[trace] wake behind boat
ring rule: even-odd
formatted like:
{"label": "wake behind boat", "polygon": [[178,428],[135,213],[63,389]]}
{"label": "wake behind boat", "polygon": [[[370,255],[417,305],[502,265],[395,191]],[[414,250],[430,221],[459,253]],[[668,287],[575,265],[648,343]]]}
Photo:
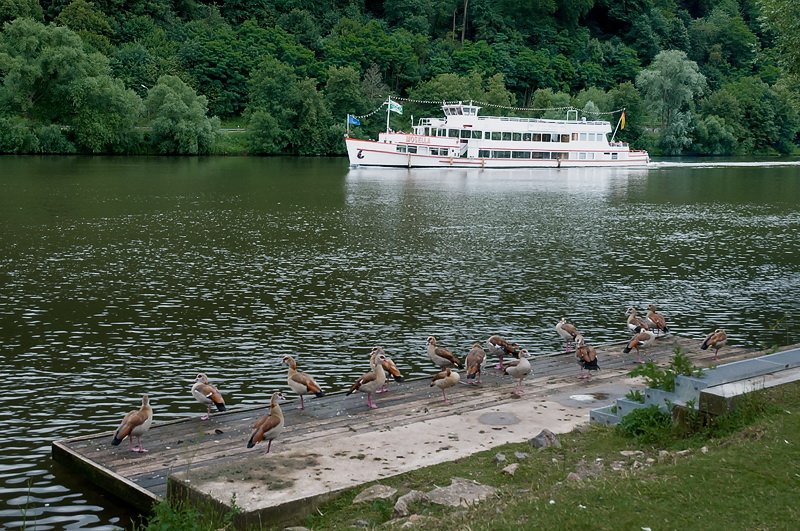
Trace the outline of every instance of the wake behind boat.
{"label": "wake behind boat", "polygon": [[[608,136],[612,131],[611,122],[577,119],[577,111],[573,110],[576,119],[555,120],[512,117],[478,116],[479,106],[460,102],[442,105],[444,118],[422,118],[412,127],[413,133],[393,132],[388,127],[388,113],[399,106],[389,99],[387,113],[387,132],[380,133],[377,141],[356,139],[345,137],[350,166],[515,168],[579,167],[602,166],[646,166],[649,162],[648,151],[632,150],[626,142],[609,141]],[[624,128],[624,114],[620,121]]]}

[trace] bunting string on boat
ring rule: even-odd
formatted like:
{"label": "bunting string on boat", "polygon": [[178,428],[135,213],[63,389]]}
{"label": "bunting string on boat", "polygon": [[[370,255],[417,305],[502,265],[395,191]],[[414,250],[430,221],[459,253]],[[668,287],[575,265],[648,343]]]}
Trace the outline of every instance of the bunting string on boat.
{"label": "bunting string on boat", "polygon": [[[471,100],[467,100],[473,103],[485,107],[489,107],[507,110],[535,112],[558,111],[563,111],[574,110],[583,114],[594,115],[612,115],[624,112],[627,108],[622,108],[611,111],[586,111],[570,106],[541,108],[521,107],[507,106]],[[412,103],[442,105],[453,104],[457,104],[458,101],[449,102],[444,100],[421,100],[396,96],[391,96],[392,100]],[[388,104],[385,100],[380,106],[371,112],[364,115],[350,115],[358,119],[367,118],[374,115]]]}

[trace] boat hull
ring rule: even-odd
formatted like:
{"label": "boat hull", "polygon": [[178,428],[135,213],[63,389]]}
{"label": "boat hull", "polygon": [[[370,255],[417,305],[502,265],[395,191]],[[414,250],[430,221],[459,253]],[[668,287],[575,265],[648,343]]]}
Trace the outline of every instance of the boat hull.
{"label": "boat hull", "polygon": [[397,143],[345,138],[350,167],[396,167],[423,168],[430,167],[453,168],[534,168],[599,167],[638,167],[647,166],[650,160],[647,151],[621,150],[616,152],[617,159],[599,159],[587,160],[574,158],[546,159],[508,159],[475,157],[467,155],[457,156],[458,150],[452,150],[450,155],[445,156],[404,152],[399,152]]}

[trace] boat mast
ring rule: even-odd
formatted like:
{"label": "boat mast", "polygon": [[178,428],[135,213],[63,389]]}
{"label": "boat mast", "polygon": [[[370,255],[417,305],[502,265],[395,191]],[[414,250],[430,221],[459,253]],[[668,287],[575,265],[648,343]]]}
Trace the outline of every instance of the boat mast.
{"label": "boat mast", "polygon": [[611,143],[612,142],[614,142],[617,131],[619,128],[623,118],[625,112],[625,108],[623,108],[620,117],[612,135]]}
{"label": "boat mast", "polygon": [[389,131],[389,121],[391,110],[391,98],[389,95],[387,98],[387,106],[386,127],[386,132],[388,135]]}

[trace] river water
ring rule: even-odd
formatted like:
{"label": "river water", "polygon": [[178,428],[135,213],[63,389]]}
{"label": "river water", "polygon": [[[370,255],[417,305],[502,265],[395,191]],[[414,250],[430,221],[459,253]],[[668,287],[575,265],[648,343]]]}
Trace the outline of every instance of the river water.
{"label": "river water", "polygon": [[552,327],[563,315],[579,325],[590,344],[625,339],[625,308],[656,303],[676,333],[698,339],[719,326],[727,329],[732,343],[751,347],[797,343],[800,308],[800,169],[796,163],[657,163],[650,169],[452,170],[348,169],[346,159],[214,158],[1,157],[0,164],[0,370],[5,389],[0,418],[0,528],[62,529],[130,527],[136,512],[50,460],[50,441],[114,429],[126,411],[139,407],[141,394],[150,393],[157,423],[204,412],[188,392],[195,374],[203,370],[222,390],[230,407],[265,404],[273,389],[287,391],[281,358],[289,353],[330,392],[345,388],[367,369],[367,355],[373,345],[383,345],[408,377],[433,373],[424,351],[428,334],[463,356],[472,343],[499,332],[537,354],[564,348]]}

